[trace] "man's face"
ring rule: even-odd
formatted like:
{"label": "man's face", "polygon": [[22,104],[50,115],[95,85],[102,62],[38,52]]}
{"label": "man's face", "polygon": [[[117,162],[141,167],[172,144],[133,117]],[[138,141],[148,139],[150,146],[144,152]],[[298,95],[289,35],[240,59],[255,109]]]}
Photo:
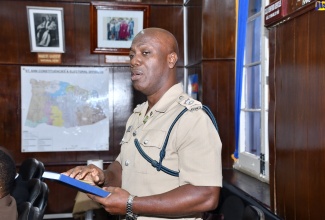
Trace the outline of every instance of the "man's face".
{"label": "man's face", "polygon": [[134,88],[147,96],[154,94],[162,88],[168,77],[168,72],[169,70],[167,60],[168,59],[167,46],[163,41],[163,37],[145,34],[139,34],[134,40],[131,46],[130,54],[131,72],[131,78]]}

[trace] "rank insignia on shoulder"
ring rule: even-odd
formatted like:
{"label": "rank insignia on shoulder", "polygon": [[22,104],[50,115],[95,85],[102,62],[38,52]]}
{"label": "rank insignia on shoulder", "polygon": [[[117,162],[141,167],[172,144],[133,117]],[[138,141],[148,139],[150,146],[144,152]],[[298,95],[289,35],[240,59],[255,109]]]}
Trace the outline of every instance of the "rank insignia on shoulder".
{"label": "rank insignia on shoulder", "polygon": [[200,109],[202,109],[202,105],[201,102],[198,101],[194,99],[190,98],[184,98],[186,99],[182,99],[179,103],[183,106],[187,108],[188,110],[193,111]]}

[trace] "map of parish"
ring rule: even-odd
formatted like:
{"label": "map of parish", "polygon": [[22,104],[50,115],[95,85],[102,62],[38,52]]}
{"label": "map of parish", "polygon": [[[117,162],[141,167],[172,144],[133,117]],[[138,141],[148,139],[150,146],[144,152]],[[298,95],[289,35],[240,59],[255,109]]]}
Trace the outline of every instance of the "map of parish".
{"label": "map of parish", "polygon": [[30,103],[28,109],[27,118],[24,125],[33,128],[34,128],[41,124],[46,124],[52,126],[69,128],[94,124],[106,118],[107,117],[99,103],[98,91],[89,91],[87,90],[63,81],[51,81],[37,80],[32,78],[30,81],[32,92]]}

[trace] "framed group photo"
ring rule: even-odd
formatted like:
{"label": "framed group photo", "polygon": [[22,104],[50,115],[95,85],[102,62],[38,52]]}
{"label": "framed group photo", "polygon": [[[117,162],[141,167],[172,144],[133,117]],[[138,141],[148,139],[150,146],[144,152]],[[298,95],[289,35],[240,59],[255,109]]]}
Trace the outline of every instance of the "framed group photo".
{"label": "framed group photo", "polygon": [[47,7],[41,7],[27,6],[28,25],[29,31],[31,52],[61,53],[64,53],[65,49],[64,32],[64,23],[63,8]]}
{"label": "framed group photo", "polygon": [[149,17],[149,5],[134,5],[120,4],[105,2],[91,2],[90,11],[91,53],[105,54],[124,55],[128,54],[134,36],[143,29],[148,27]]}

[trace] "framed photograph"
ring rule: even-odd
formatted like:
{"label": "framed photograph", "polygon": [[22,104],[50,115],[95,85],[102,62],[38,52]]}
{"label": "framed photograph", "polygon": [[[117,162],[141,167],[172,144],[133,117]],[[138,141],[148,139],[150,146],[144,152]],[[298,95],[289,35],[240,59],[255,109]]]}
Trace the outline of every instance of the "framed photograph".
{"label": "framed photograph", "polygon": [[45,7],[41,7],[27,6],[28,25],[29,29],[30,41],[31,52],[59,53],[64,53],[65,48],[64,33],[64,23],[63,8]]}
{"label": "framed photograph", "polygon": [[90,9],[90,13],[91,53],[100,54],[105,54],[124,55],[128,54],[134,36],[143,29],[148,27],[149,17],[149,5],[140,5],[120,4],[105,2],[91,2]]}

